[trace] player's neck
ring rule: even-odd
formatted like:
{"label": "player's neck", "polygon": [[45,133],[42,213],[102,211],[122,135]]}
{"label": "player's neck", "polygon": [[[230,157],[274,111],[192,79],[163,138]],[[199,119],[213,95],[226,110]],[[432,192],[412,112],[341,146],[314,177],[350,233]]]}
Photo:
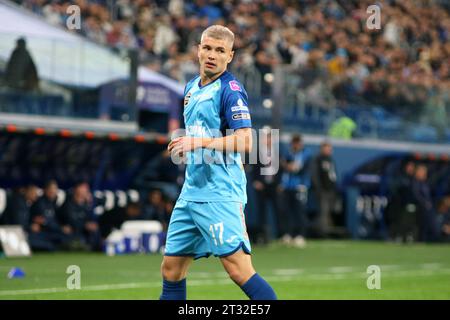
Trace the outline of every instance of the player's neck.
{"label": "player's neck", "polygon": [[205,73],[201,74],[201,78],[200,83],[202,87],[203,87],[216,80],[227,70],[224,70],[224,71],[211,77],[208,77]]}

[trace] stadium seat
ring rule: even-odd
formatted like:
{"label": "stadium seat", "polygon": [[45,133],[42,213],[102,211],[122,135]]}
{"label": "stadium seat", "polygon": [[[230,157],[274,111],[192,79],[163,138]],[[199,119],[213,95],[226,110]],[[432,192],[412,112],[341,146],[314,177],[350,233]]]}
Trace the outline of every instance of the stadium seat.
{"label": "stadium seat", "polygon": [[115,194],[117,198],[117,203],[118,207],[122,208],[126,206],[127,204],[127,196],[125,192],[121,190],[117,190]]}
{"label": "stadium seat", "polygon": [[57,194],[57,198],[56,203],[58,207],[62,206],[64,203],[66,199],[66,192],[63,190],[59,189]]}
{"label": "stadium seat", "polygon": [[139,192],[137,190],[131,189],[132,190],[128,190],[128,194],[129,198],[132,202],[138,202],[139,200]]}
{"label": "stadium seat", "polygon": [[6,194],[6,190],[2,189],[0,189],[0,219],[3,214],[6,208],[7,200]]}
{"label": "stadium seat", "polygon": [[114,194],[112,191],[106,190],[105,192],[104,190],[105,200],[105,210],[108,211],[112,210],[114,208],[115,204],[114,198]]}
{"label": "stadium seat", "polygon": [[123,208],[130,202],[139,202],[140,197],[138,190],[131,189],[126,191],[122,190],[114,190],[116,191],[108,190],[98,190],[94,191],[94,203],[95,201],[94,213],[97,215],[101,215],[106,211],[110,211],[116,207]]}

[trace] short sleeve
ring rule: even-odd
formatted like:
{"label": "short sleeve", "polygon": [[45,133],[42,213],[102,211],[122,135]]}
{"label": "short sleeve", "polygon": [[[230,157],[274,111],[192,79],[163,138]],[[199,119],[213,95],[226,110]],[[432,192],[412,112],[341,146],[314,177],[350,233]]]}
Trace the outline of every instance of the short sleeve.
{"label": "short sleeve", "polygon": [[242,128],[249,128],[252,126],[251,122],[251,118],[248,106],[248,101],[247,94],[240,83],[235,80],[223,82],[224,87],[222,93],[222,98],[221,105],[225,119],[227,123],[229,128],[236,130]]}
{"label": "short sleeve", "polygon": [[187,96],[186,95],[188,92],[192,87],[195,82],[196,81],[198,80],[198,76],[192,79],[185,85],[184,90],[183,96]]}

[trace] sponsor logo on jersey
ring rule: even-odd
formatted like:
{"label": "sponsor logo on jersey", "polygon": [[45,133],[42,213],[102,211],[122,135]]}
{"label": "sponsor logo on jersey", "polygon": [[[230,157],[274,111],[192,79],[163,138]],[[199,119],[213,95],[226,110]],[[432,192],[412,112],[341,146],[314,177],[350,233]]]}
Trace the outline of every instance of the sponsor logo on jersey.
{"label": "sponsor logo on jersey", "polygon": [[231,90],[236,91],[241,91],[241,89],[237,81],[235,80],[233,80],[229,82],[229,87],[230,85]]}
{"label": "sponsor logo on jersey", "polygon": [[236,103],[237,105],[231,108],[232,113],[233,112],[242,110],[243,111],[249,111],[247,106],[245,106],[243,100],[240,98],[239,98]]}
{"label": "sponsor logo on jersey", "polygon": [[235,106],[231,108],[232,113],[233,112],[240,111],[246,111],[248,112],[249,110],[247,106]]}
{"label": "sponsor logo on jersey", "polygon": [[232,117],[233,120],[250,120],[250,114],[248,113],[237,113],[239,114],[234,114]]}

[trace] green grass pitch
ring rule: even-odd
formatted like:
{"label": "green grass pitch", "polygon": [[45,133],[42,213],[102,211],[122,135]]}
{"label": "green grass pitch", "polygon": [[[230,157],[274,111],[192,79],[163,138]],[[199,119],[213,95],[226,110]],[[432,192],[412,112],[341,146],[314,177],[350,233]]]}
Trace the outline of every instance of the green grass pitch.
{"label": "green grass pitch", "polygon": [[[302,249],[291,248],[278,244],[253,248],[253,260],[256,270],[271,283],[280,299],[450,299],[450,246],[444,245],[411,244],[405,245],[376,242],[328,241],[309,241],[307,247]],[[60,253],[50,254],[36,253],[30,258],[0,258],[0,299],[155,299],[159,298],[161,283],[159,269],[162,255],[126,255],[110,257],[99,253]],[[226,276],[218,258],[199,259],[193,263],[188,278],[188,299],[212,299],[217,300],[236,299],[246,299],[246,295]],[[69,276],[66,272],[68,265],[78,265],[81,270],[81,290],[68,290],[66,284]],[[381,289],[367,289],[367,268],[371,265],[378,265],[381,270]],[[27,273],[24,278],[7,279],[7,273],[13,267],[20,267]]]}

